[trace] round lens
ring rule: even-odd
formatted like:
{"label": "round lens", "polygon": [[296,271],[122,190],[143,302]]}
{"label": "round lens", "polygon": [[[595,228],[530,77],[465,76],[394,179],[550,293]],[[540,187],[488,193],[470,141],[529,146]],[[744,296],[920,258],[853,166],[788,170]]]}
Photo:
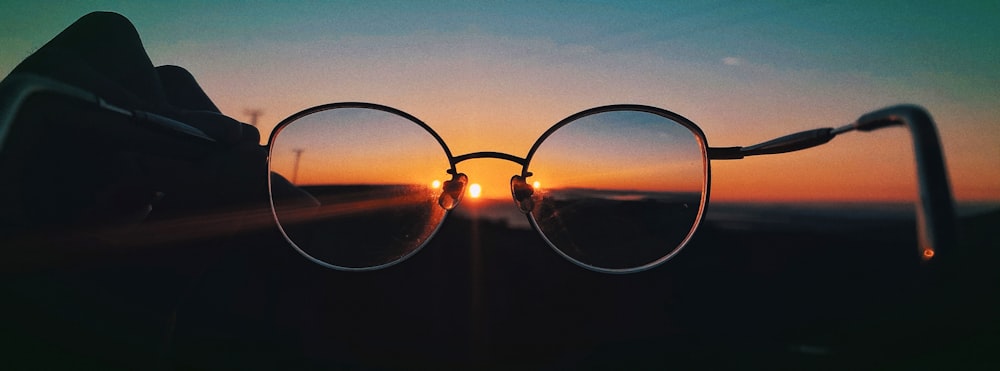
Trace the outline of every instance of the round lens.
{"label": "round lens", "polygon": [[689,240],[701,218],[705,206],[709,171],[704,136],[694,124],[670,112],[651,109],[645,110],[598,110],[582,113],[550,129],[530,153],[525,171],[527,184],[534,185],[533,206],[529,215],[531,221],[557,251],[577,264],[597,271],[623,273],[647,269],[670,259]]}
{"label": "round lens", "polygon": [[438,205],[441,183],[451,177],[446,172],[451,168],[446,149],[435,134],[422,123],[387,108],[336,106],[316,108],[314,112],[299,115],[283,125],[272,135],[269,160],[272,208],[280,229],[291,244],[307,258],[330,268],[350,270],[374,269],[403,260],[420,249],[439,227],[447,211]]}

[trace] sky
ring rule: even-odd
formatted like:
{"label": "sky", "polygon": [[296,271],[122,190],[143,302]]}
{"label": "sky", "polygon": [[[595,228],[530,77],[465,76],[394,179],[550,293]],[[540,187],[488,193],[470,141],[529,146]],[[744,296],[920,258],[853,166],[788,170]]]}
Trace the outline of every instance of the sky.
{"label": "sky", "polygon": [[[698,124],[714,147],[749,145],[801,130],[843,125],[872,110],[902,102],[924,105],[938,123],[955,195],[959,201],[1000,200],[1000,20],[1000,2],[870,1],[705,1],[489,1],[322,1],[242,2],[42,1],[34,3],[5,1],[0,6],[0,75],[6,76],[18,62],[80,16],[95,10],[115,10],[134,22],[154,64],[176,64],[191,71],[225,114],[249,121],[248,109],[263,111],[258,127],[266,134],[280,119],[310,106],[339,101],[365,101],[389,105],[416,116],[434,128],[455,155],[479,151],[498,151],[523,157],[539,135],[562,118],[594,106],[621,103],[645,104],[671,110]],[[906,129],[892,128],[872,133],[848,133],[823,146],[795,153],[712,163],[712,200],[912,200],[917,196],[912,151]],[[520,167],[508,162],[487,159],[468,161],[463,171],[486,192],[499,192]]]}

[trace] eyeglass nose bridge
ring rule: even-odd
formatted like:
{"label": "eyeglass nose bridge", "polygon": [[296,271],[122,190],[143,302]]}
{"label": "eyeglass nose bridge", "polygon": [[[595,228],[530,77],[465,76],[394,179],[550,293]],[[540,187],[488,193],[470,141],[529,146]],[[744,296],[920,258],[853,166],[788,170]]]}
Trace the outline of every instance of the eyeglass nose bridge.
{"label": "eyeglass nose bridge", "polygon": [[[452,157],[451,162],[452,169],[460,162],[473,159],[490,158],[510,161],[521,165],[524,170],[522,175],[514,175],[511,179],[511,193],[516,205],[521,212],[526,214],[531,212],[534,207],[534,187],[525,180],[533,174],[526,171],[528,161],[524,158],[500,152],[482,151]],[[449,170],[453,177],[452,181],[445,182],[445,186],[439,200],[441,207],[450,210],[457,206],[461,198],[468,180],[465,174],[455,173],[454,170]],[[454,184],[457,188],[460,182],[460,188],[449,189],[448,185]]]}
{"label": "eyeglass nose bridge", "polygon": [[489,151],[484,151],[482,152],[475,152],[453,157],[450,162],[452,167],[459,163],[467,160],[483,158],[490,158],[506,160],[517,163],[523,167],[527,165],[527,159],[505,153]]}

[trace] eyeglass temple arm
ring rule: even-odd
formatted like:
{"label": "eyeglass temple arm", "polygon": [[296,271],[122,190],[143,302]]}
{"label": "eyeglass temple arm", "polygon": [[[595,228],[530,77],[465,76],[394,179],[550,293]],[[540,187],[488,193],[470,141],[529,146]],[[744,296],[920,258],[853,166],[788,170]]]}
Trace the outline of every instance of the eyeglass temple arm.
{"label": "eyeglass temple arm", "polygon": [[863,115],[853,123],[837,128],[822,128],[796,133],[747,147],[708,148],[709,159],[739,159],[750,156],[790,152],[813,147],[829,142],[836,135],[855,130],[868,132],[891,126],[905,125],[911,134],[915,153],[920,200],[916,205],[920,256],[925,261],[940,261],[942,256],[952,255],[957,242],[957,228],[954,203],[949,183],[942,150],[933,119],[924,108],[914,105],[897,105],[871,112]]}
{"label": "eyeglass temple arm", "polygon": [[109,103],[95,94],[76,87],[37,75],[21,73],[10,75],[0,83],[0,149],[2,149],[9,131],[23,103],[35,93],[48,93],[57,94],[84,102],[93,104],[98,108],[111,112],[117,113],[143,123],[196,138],[204,141],[215,142],[215,140],[202,131],[185,123],[153,113],[140,110],[130,110]]}

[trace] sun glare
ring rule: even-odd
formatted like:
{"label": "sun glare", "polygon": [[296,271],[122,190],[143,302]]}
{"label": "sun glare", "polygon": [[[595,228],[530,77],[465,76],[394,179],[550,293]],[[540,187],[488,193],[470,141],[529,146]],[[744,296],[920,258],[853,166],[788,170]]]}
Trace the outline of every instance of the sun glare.
{"label": "sun glare", "polygon": [[481,186],[477,183],[474,183],[469,186],[469,195],[473,198],[479,198],[481,195],[482,190]]}
{"label": "sun glare", "polygon": [[439,180],[435,180],[431,183],[431,187],[434,189],[437,189],[441,187],[441,181]]}
{"label": "sun glare", "polygon": [[535,181],[533,184],[533,188],[536,190],[540,189],[540,183],[539,181]]}

